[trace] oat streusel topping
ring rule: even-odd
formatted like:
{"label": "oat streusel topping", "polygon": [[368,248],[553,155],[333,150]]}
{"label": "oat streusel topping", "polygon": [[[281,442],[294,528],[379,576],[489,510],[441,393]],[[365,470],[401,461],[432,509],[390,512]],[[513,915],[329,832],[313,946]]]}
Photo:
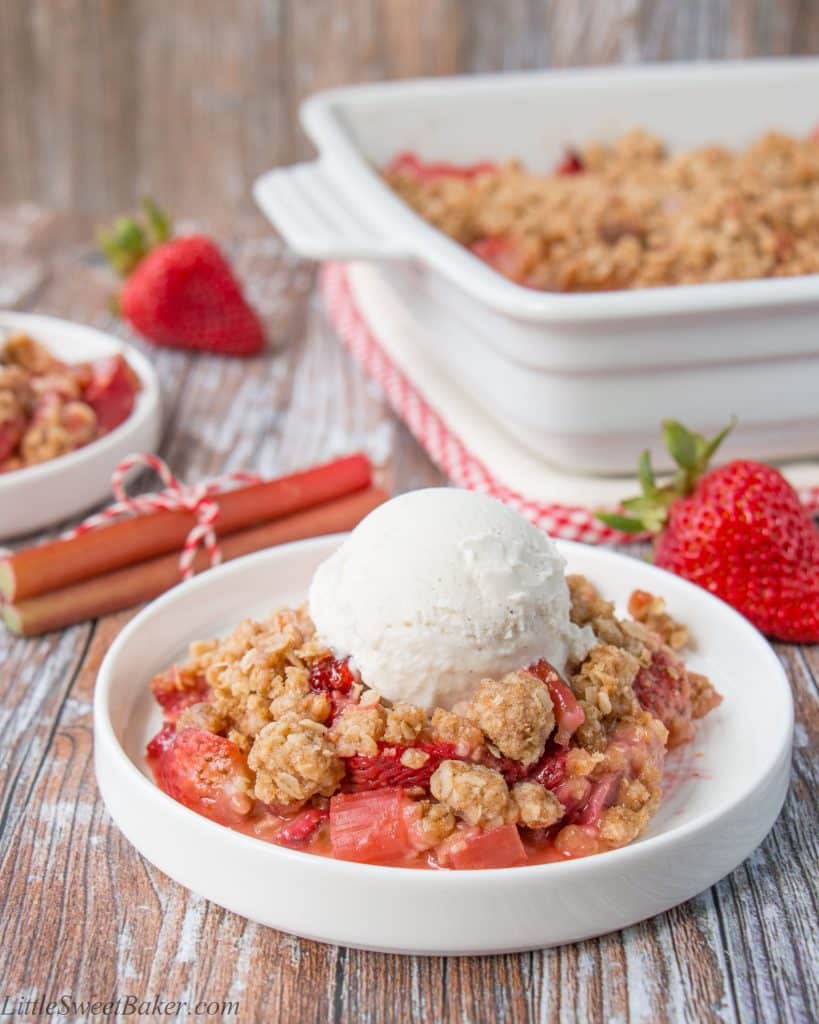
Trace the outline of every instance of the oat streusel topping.
{"label": "oat streusel topping", "polygon": [[487,767],[455,760],[444,760],[431,777],[430,786],[432,795],[459,817],[473,825],[485,828],[491,828],[516,821],[518,814],[517,806],[512,798],[506,782],[500,773]]}
{"label": "oat streusel topping", "polygon": [[480,684],[466,711],[466,716],[479,727],[501,754],[527,765],[532,764],[542,755],[548,737],[554,729],[555,721],[551,697],[544,683],[526,670],[508,674],[499,680],[485,679]]}
{"label": "oat streusel topping", "polygon": [[[280,815],[293,823],[273,831],[286,844],[333,839],[333,796],[345,803],[353,831],[358,827],[352,806],[358,796],[398,807],[412,854],[430,857],[437,866],[451,866],[448,851],[503,825],[519,825],[518,838],[529,850],[544,843],[564,857],[586,855],[628,844],[643,831],[660,804],[665,751],[693,735],[693,721],[715,708],[722,699],[706,677],[689,671],[675,650],[688,640],[687,630],[671,618],[659,597],[636,591],[628,605],[633,618],[621,619],[584,577],[569,577],[572,621],[591,627],[598,641],[580,665],[570,666],[563,681],[554,673],[545,681],[526,669],[481,682],[470,699],[449,710],[386,702],[322,643],[304,609],[280,609],[262,621],[245,620],[225,638],[192,644],[189,661],[157,675],[150,686],[166,713],[166,729],[157,738],[160,755],[170,730],[213,734],[198,740],[204,751],[220,735],[228,790],[232,771],[255,801],[246,812],[263,835],[266,815]],[[395,841],[396,830],[384,827],[387,842]]]}
{"label": "oat streusel topping", "polygon": [[387,710],[386,723],[383,738],[385,743],[393,745],[401,745],[413,742],[420,734],[427,725],[427,714],[423,708],[404,702],[396,702],[393,707]]}
{"label": "oat streusel topping", "polygon": [[[214,704],[230,723],[230,737],[246,751],[259,731],[279,715],[291,712],[326,721],[328,708],[325,701],[310,702],[305,658],[313,653],[313,627],[303,609],[280,609],[264,622],[246,620],[238,625],[231,634],[219,642],[194,645],[191,651],[191,668],[203,675],[212,689]],[[323,648],[317,647],[317,654],[326,653]]]}
{"label": "oat streusel topping", "polygon": [[673,153],[657,137],[635,129],[609,145],[590,144],[575,153],[575,174],[533,173],[514,161],[471,175],[419,174],[417,165],[398,159],[383,172],[387,182],[415,211],[452,238],[476,252],[514,281],[539,290],[584,292],[789,276],[819,272],[819,141],[814,137],[792,137],[772,131],[740,152],[715,145]]}
{"label": "oat streusel topping", "polygon": [[330,735],[340,756],[349,757],[356,755],[374,757],[378,754],[379,748],[378,743],[384,736],[387,715],[383,707],[378,704],[367,706],[351,705],[344,709],[330,729]]}
{"label": "oat streusel topping", "polygon": [[456,825],[455,817],[451,811],[441,803],[434,801],[424,800],[419,802],[420,812],[418,819],[410,824],[410,836],[414,847],[419,850],[424,850],[432,848],[445,839],[455,831]]}
{"label": "oat streusel topping", "polygon": [[558,822],[564,814],[565,809],[558,798],[550,791],[536,782],[519,782],[512,787],[512,797],[518,809],[520,823],[530,828],[546,828]]}
{"label": "oat streusel topping", "polygon": [[662,597],[656,596],[641,590],[635,590],[630,597],[628,604],[629,614],[637,621],[642,623],[659,635],[668,646],[675,651],[681,650],[689,643],[690,635],[688,628],[684,625],[679,623],[666,612],[665,601]]}
{"label": "oat streusel topping", "polygon": [[311,720],[288,715],[264,726],[255,738],[248,755],[248,765],[256,773],[255,796],[268,804],[286,805],[303,802],[316,795],[332,796],[346,771],[324,726]]}
{"label": "oat streusel topping", "polygon": [[431,715],[430,731],[433,739],[439,742],[453,744],[459,757],[470,757],[476,754],[484,745],[484,736],[481,729],[462,716],[444,709],[436,708]]}

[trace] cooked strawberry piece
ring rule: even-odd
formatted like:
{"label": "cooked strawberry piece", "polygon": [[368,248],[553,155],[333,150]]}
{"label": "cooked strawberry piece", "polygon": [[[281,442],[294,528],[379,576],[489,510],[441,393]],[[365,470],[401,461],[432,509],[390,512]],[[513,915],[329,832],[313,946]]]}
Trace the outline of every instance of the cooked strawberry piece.
{"label": "cooked strawberry piece", "polygon": [[617,796],[619,783],[622,776],[618,773],[611,772],[605,774],[598,779],[592,781],[592,791],[584,807],[572,817],[572,821],[582,825],[597,826],[604,810],[613,804]]}
{"label": "cooked strawberry piece", "polygon": [[453,844],[449,853],[449,859],[454,869],[463,870],[512,867],[525,864],[528,860],[516,825],[508,824],[495,829],[468,836],[461,842]]}
{"label": "cooked strawberry piece", "polygon": [[166,722],[161,729],[149,742],[146,747],[146,756],[153,770],[155,771],[159,760],[170,747],[174,741],[176,733],[175,726],[171,723]]}
{"label": "cooked strawberry piece", "polygon": [[206,700],[210,697],[210,689],[204,677],[181,672],[179,668],[175,666],[165,672],[157,675],[151,680],[150,687],[157,702],[162,707],[165,721],[174,723],[183,709]]}
{"label": "cooked strawberry piece", "polygon": [[12,456],[25,432],[26,426],[26,418],[21,412],[11,418],[0,421],[0,463],[4,462]]}
{"label": "cooked strawberry piece", "polygon": [[668,727],[680,718],[691,718],[691,688],[683,663],[666,648],[661,648],[653,653],[649,664],[640,668],[633,684],[635,694],[642,707],[661,720]]}
{"label": "cooked strawberry piece", "polygon": [[350,690],[356,678],[349,666],[348,660],[340,660],[330,657],[326,657],[313,663],[310,670],[310,687],[315,691],[325,691],[329,692],[335,690],[345,694]]}
{"label": "cooked strawberry piece", "polygon": [[292,846],[304,845],[314,834],[323,821],[328,820],[329,811],[316,808],[307,808],[301,812],[279,830],[275,836],[275,842],[279,845]]}
{"label": "cooked strawberry piece", "polygon": [[486,263],[496,271],[516,283],[524,283],[526,276],[526,261],[520,246],[514,239],[503,235],[484,237],[473,243],[470,247],[473,254]]}
{"label": "cooked strawberry piece", "polygon": [[548,789],[552,790],[565,780],[568,754],[568,747],[558,747],[551,739],[544,753],[531,774],[531,779],[539,783]]}
{"label": "cooked strawberry piece", "polygon": [[393,861],[412,851],[407,828],[406,812],[411,803],[401,788],[389,788],[357,793],[335,795],[330,802],[330,833],[333,855],[340,859],[361,862],[386,862]]}
{"label": "cooked strawberry piece", "polygon": [[527,670],[543,681],[548,688],[553,704],[557,728],[554,738],[556,743],[566,747],[574,733],[585,720],[585,715],[570,688],[547,661],[541,660]]}
{"label": "cooked strawberry piece", "polygon": [[166,793],[190,809],[223,824],[234,824],[242,820],[252,806],[251,790],[252,778],[244,755],[233,742],[223,737],[197,729],[186,729],[177,734],[158,759],[155,769],[158,784]]}
{"label": "cooked strawberry piece", "polygon": [[425,162],[416,154],[410,151],[405,151],[396,155],[387,167],[388,173],[400,173],[420,181],[431,181],[443,178],[455,178],[468,179],[473,178],[480,174],[490,172],[496,169],[497,165],[490,161],[483,161],[468,165],[459,165],[444,161],[432,162]]}
{"label": "cooked strawberry piece", "polygon": [[92,379],[85,389],[83,397],[96,413],[98,425],[101,432],[111,431],[129,417],[134,407],[136,394],[140,387],[138,379],[123,356],[117,355],[112,357],[101,359],[91,365]]}
{"label": "cooked strawberry piece", "polygon": [[555,174],[559,176],[571,176],[585,172],[585,166],[581,155],[574,149],[569,148],[565,150],[564,155],[555,168]]}
{"label": "cooked strawberry piece", "polygon": [[480,757],[480,763],[499,772],[510,786],[529,777],[532,769],[531,765],[527,766],[510,758],[496,755],[486,749]]}
{"label": "cooked strawberry piece", "polygon": [[[457,757],[453,744],[420,742],[412,746],[382,746],[376,758],[356,755],[347,759],[347,775],[342,787],[347,791],[359,792],[390,787],[417,788],[428,789],[431,776],[443,760]],[[418,768],[403,764],[401,760],[403,754],[409,750],[417,751],[428,756],[426,762]]]}

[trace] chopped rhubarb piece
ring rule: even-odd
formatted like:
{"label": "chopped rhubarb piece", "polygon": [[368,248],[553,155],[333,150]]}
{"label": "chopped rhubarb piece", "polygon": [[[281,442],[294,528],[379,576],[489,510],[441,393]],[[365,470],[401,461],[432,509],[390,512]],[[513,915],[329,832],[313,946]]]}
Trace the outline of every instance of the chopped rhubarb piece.
{"label": "chopped rhubarb piece", "polygon": [[183,672],[175,666],[165,672],[159,674],[152,679],[150,686],[157,703],[162,707],[165,721],[174,723],[183,709],[206,700],[210,697],[210,689],[204,677]]}
{"label": "chopped rhubarb piece", "polygon": [[390,788],[350,794],[338,794],[330,800],[330,837],[334,856],[341,859],[359,862],[385,862],[394,861],[411,852],[405,811],[409,801],[401,788]]}
{"label": "chopped rhubarb piece", "polygon": [[565,819],[572,820],[585,807],[592,793],[592,784],[586,777],[576,777],[565,780],[553,788],[553,792],[565,809]]}
{"label": "chopped rhubarb piece", "polygon": [[242,820],[252,806],[251,790],[252,780],[244,754],[233,742],[225,738],[198,729],[186,729],[177,734],[158,759],[155,772],[159,786],[169,795],[192,810],[223,824],[235,824]]}
{"label": "chopped rhubarb piece", "polygon": [[573,818],[574,822],[583,825],[598,826],[603,810],[613,804],[617,796],[618,788],[621,777],[619,773],[610,772],[605,774],[596,780],[592,780],[592,792],[585,805]]}
{"label": "chopped rhubarb piece", "polygon": [[527,856],[516,825],[508,824],[492,830],[465,837],[462,843],[456,843],[451,847],[449,858],[454,868],[460,870],[513,867],[527,863]]}
{"label": "chopped rhubarb piece", "polygon": [[387,173],[400,173],[420,181],[430,181],[443,178],[452,178],[471,179],[483,173],[494,171],[497,166],[493,161],[483,161],[468,165],[459,165],[444,161],[430,162],[425,162],[416,154],[410,151],[405,151],[396,155],[387,167]]}
{"label": "chopped rhubarb piece", "polygon": [[559,176],[571,176],[585,172],[585,166],[581,155],[575,150],[571,148],[567,148],[560,162],[556,165],[554,173]]}
{"label": "chopped rhubarb piece", "polygon": [[278,845],[291,846],[297,846],[305,844],[314,834],[323,821],[327,820],[330,813],[326,810],[315,808],[307,808],[298,814],[278,831],[275,836],[275,841]]}
{"label": "chopped rhubarb piece", "polygon": [[554,669],[547,661],[541,660],[529,668],[530,672],[539,678],[547,685],[554,707],[554,711],[557,727],[554,739],[558,745],[567,746],[571,738],[579,727],[585,720],[585,714],[571,690]]}
{"label": "chopped rhubarb piece", "polygon": [[[359,792],[390,787],[412,788],[417,787],[428,789],[431,776],[443,760],[457,758],[454,745],[445,743],[433,743],[421,742],[411,746],[382,746],[378,755],[374,757],[356,755],[347,759],[347,773],[343,789],[353,792]],[[415,766],[403,763],[402,758],[406,751],[416,751],[427,758],[423,764]]]}
{"label": "chopped rhubarb piece", "polygon": [[100,431],[105,432],[112,430],[128,418],[134,407],[136,394],[140,387],[138,379],[124,357],[118,355],[98,360],[91,365],[92,378],[84,392],[83,399],[95,410]]}

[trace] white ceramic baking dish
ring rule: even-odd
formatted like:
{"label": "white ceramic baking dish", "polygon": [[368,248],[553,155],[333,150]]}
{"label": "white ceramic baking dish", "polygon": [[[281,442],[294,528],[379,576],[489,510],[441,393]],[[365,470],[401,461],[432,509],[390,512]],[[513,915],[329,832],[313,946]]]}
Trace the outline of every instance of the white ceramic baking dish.
{"label": "white ceramic baking dish", "polygon": [[798,457],[819,451],[819,276],[584,294],[542,293],[513,284],[420,219],[380,180],[375,169],[400,150],[413,149],[423,157],[457,161],[520,158],[533,169],[551,168],[567,145],[612,138],[637,125],[657,133],[675,150],[715,142],[740,147],[771,129],[806,135],[819,119],[819,59],[707,64],[697,63],[435,79],[349,88],[319,94],[304,104],[301,120],[320,152],[318,161],[267,173],[255,185],[257,203],[299,254],[318,259],[375,260],[386,283],[408,302],[437,358],[491,415],[546,460],[578,472],[624,472],[632,469],[637,449],[656,442],[660,418],[673,415],[705,431],[717,430],[733,412],[741,421],[725,450],[725,456]]}

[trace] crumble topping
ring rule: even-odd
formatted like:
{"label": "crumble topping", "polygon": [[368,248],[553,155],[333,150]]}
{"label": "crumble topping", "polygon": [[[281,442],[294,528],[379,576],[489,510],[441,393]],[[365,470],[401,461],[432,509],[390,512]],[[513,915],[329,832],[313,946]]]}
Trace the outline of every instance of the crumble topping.
{"label": "crumble topping", "polygon": [[814,136],[796,137],[771,132],[738,152],[716,145],[672,153],[658,137],[637,129],[621,136],[611,145],[593,143],[573,152],[555,173],[534,173],[515,161],[472,169],[430,170],[414,158],[397,158],[382,172],[387,183],[421,216],[515,282],[539,290],[590,292],[819,273],[819,141]]}
{"label": "crumble topping", "polygon": [[662,638],[665,643],[675,651],[681,650],[689,643],[690,636],[688,628],[677,622],[665,611],[665,599],[641,590],[635,590],[630,597],[628,604],[629,614],[637,621],[642,623]]}
{"label": "crumble topping", "polygon": [[7,338],[0,350],[0,473],[12,471],[59,457],[83,446],[113,429],[129,416],[141,384],[123,356],[112,356],[89,363],[67,364],[57,359],[43,346],[27,335],[19,334]]}
{"label": "crumble topping", "polygon": [[[377,799],[366,813],[387,815],[380,826],[384,843],[398,843],[402,832],[415,855],[429,857],[436,866],[451,866],[450,845],[462,851],[488,831],[515,824],[528,850],[547,846],[562,856],[582,856],[628,844],[641,833],[659,806],[665,750],[691,737],[695,723],[722,700],[707,677],[688,671],[676,650],[688,639],[687,630],[671,618],[659,597],[636,591],[628,604],[634,619],[621,619],[584,577],[569,577],[573,622],[590,627],[598,642],[563,681],[546,663],[481,682],[470,699],[450,710],[386,702],[322,643],[304,609],[280,609],[262,621],[244,620],[225,638],[191,644],[189,662],[156,675],[150,686],[164,711],[166,726],[149,745],[149,756],[158,760],[179,735],[188,736],[188,750],[204,750],[218,742],[225,771],[243,782],[243,807],[253,833],[287,845],[327,844],[333,836],[331,797],[347,801],[340,815],[356,858],[356,796]],[[193,808],[221,820],[215,811],[195,802]],[[285,817],[285,825],[271,826],[270,815]],[[200,769],[209,779],[215,770],[208,761]],[[402,825],[389,824],[391,814],[401,813]]]}
{"label": "crumble topping", "polygon": [[185,707],[180,713],[176,721],[177,732],[187,728],[193,728],[216,734],[221,733],[226,727],[226,720],[219,710],[211,703],[202,701]]}
{"label": "crumble topping", "polygon": [[[194,645],[191,650],[191,668],[205,677],[213,692],[213,702],[230,724],[230,736],[242,750],[247,750],[260,730],[280,714],[300,711],[300,702],[309,697],[308,673],[303,659],[313,652],[307,646],[312,640],[312,625],[302,609],[280,609],[264,622],[244,620],[223,641]],[[326,720],[325,707],[318,703],[309,718],[315,715],[318,721]]]}
{"label": "crumble topping", "polygon": [[378,703],[369,706],[351,705],[344,709],[331,728],[330,735],[336,746],[338,753],[341,757],[350,757],[357,755],[375,757],[379,751],[378,741],[384,737],[386,718],[386,712]]}
{"label": "crumble topping", "polygon": [[431,794],[456,815],[472,825],[490,829],[517,820],[518,812],[505,780],[499,772],[484,766],[455,760],[445,760],[434,772],[430,781]]}
{"label": "crumble topping", "polygon": [[285,805],[303,802],[318,794],[329,797],[334,793],[346,770],[328,736],[326,727],[314,721],[288,715],[278,721],[269,723],[259,731],[248,754],[248,765],[256,773],[255,796],[266,803]]}
{"label": "crumble topping", "polygon": [[517,807],[520,823],[530,828],[547,828],[557,823],[563,816],[565,809],[555,794],[536,782],[519,782],[512,789],[512,797]]}
{"label": "crumble topping", "polygon": [[453,833],[456,827],[455,817],[449,809],[441,803],[434,801],[424,800],[419,802],[420,815],[410,826],[410,840],[415,848],[422,851],[436,846]]}
{"label": "crumble topping", "polygon": [[458,756],[467,758],[476,755],[484,745],[484,736],[480,728],[473,724],[466,718],[445,709],[436,708],[431,716],[430,731],[433,739],[439,742],[453,745]]}
{"label": "crumble topping", "polygon": [[396,702],[386,713],[386,723],[383,738],[387,744],[396,745],[404,744],[413,742],[427,726],[427,715],[424,709],[404,702]]}
{"label": "crumble topping", "polygon": [[475,695],[466,710],[466,716],[479,727],[501,754],[527,765],[531,764],[542,755],[548,737],[555,727],[552,701],[544,684],[529,672],[520,671],[508,674],[499,680],[486,679],[481,682]]}

